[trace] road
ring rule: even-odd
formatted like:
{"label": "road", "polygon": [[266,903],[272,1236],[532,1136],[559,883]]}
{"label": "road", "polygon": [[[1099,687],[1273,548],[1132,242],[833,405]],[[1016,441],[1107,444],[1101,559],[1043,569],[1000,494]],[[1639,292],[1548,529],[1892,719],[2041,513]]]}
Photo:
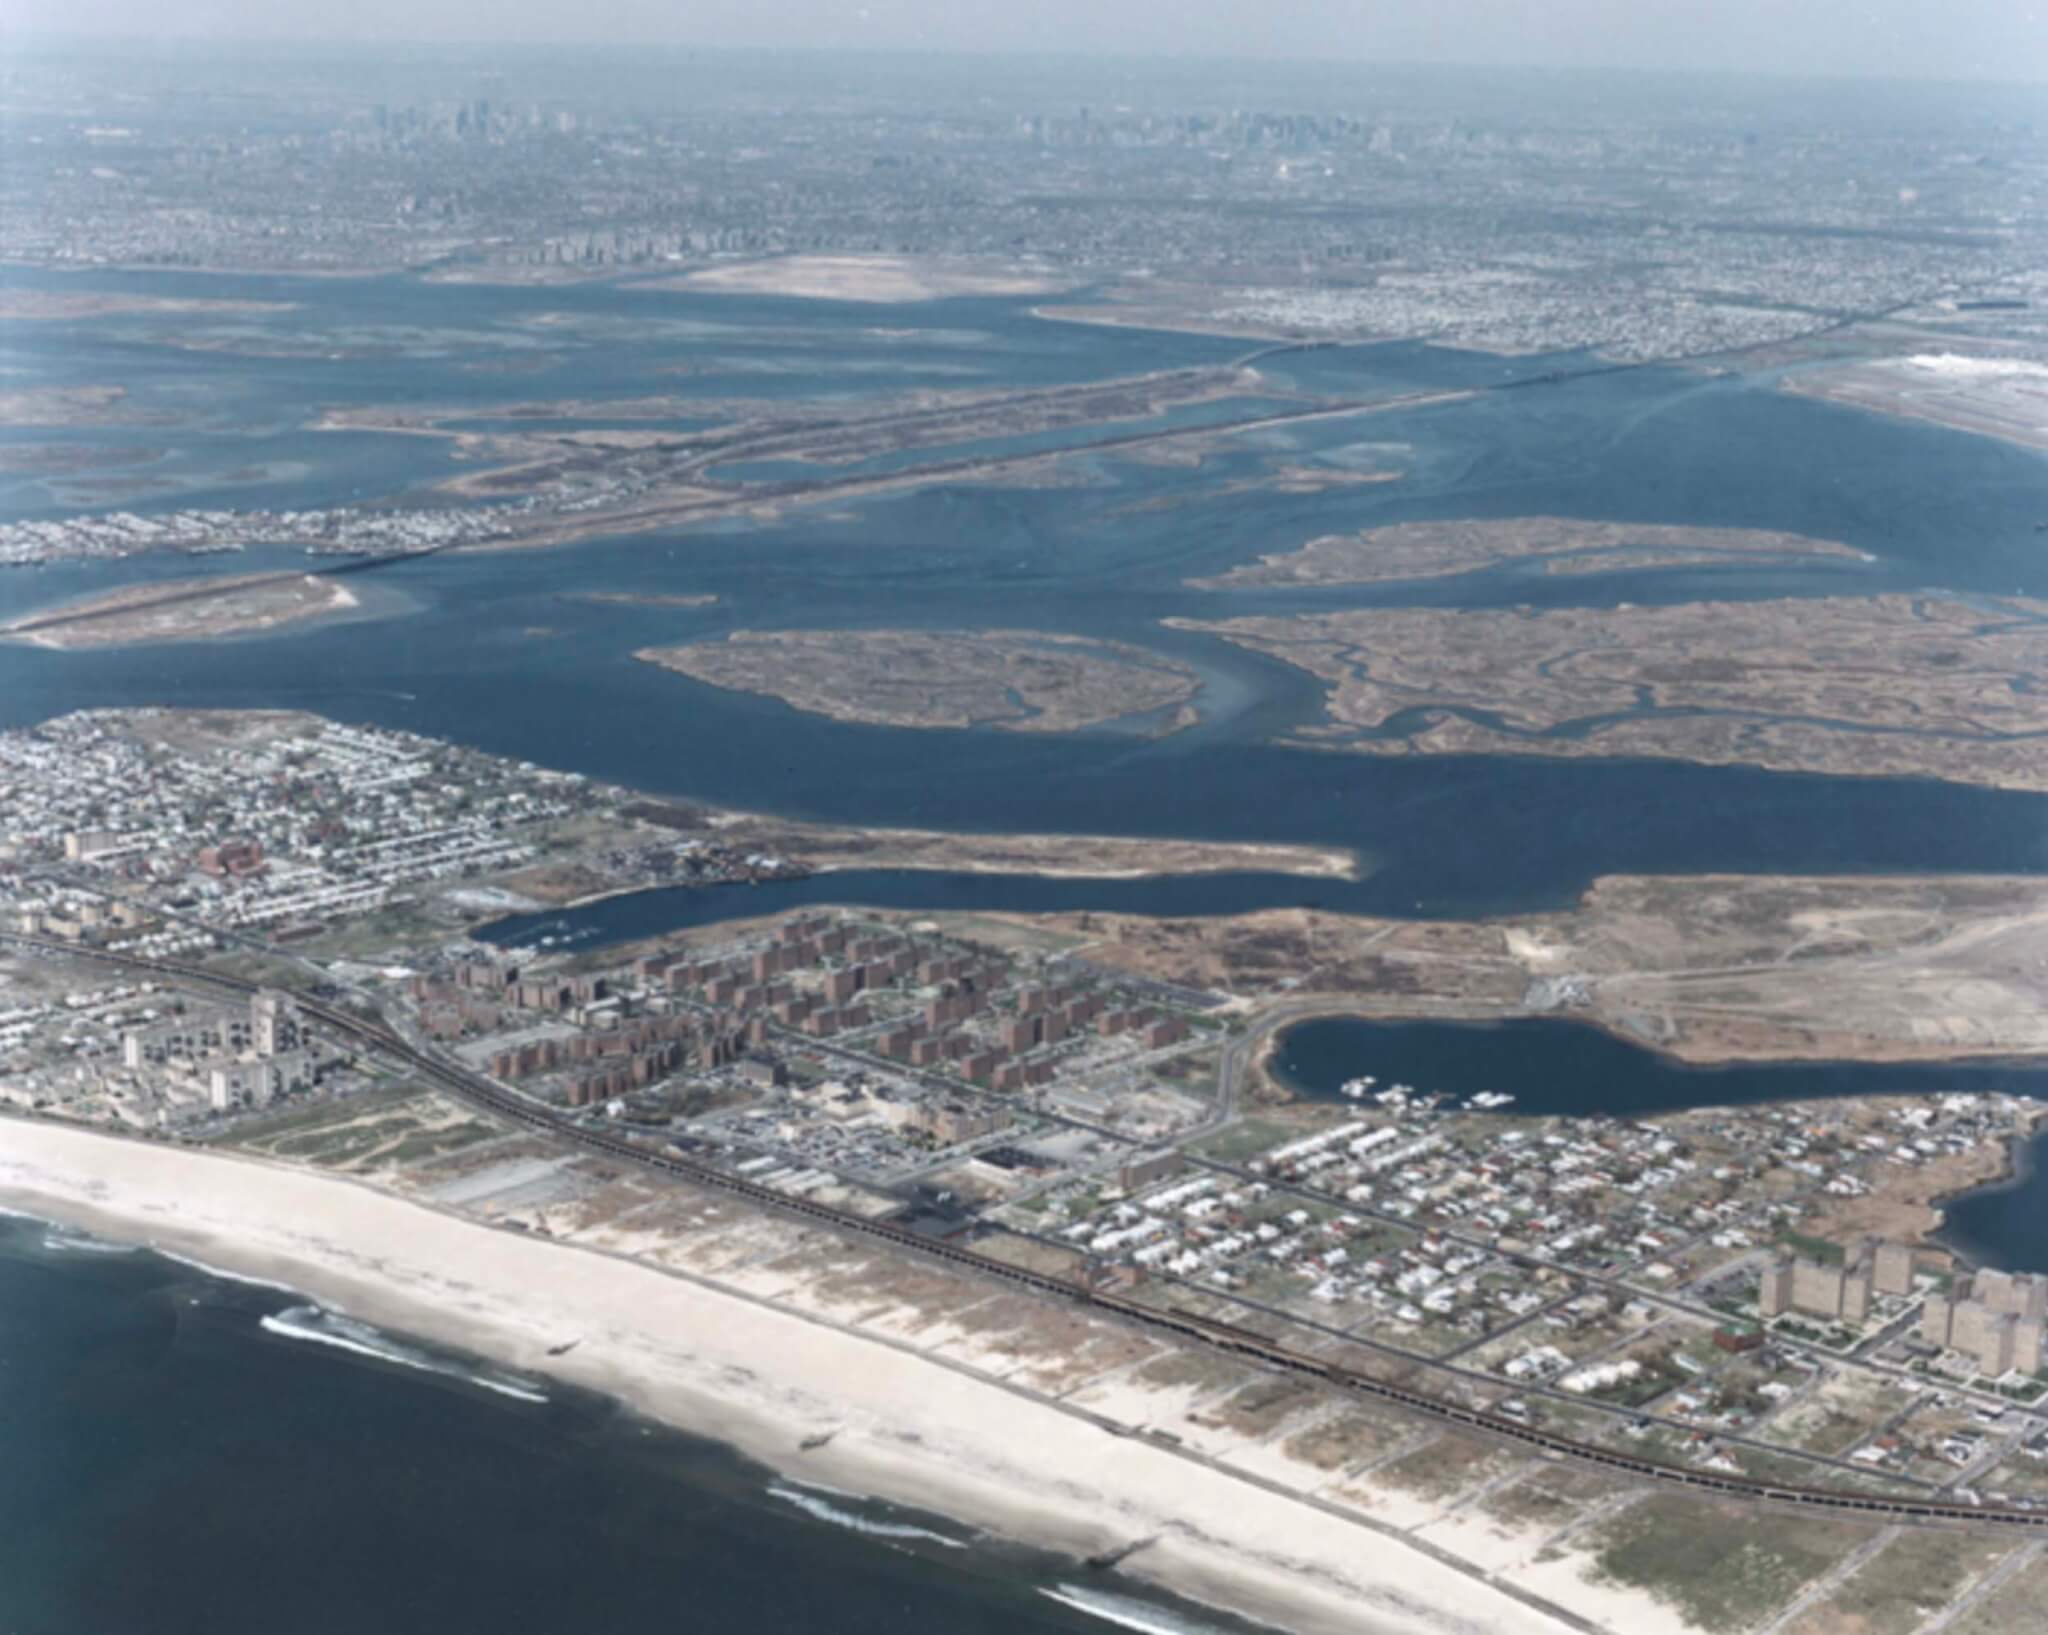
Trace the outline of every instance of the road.
{"label": "road", "polygon": [[[1391,1403],[1422,1416],[1643,1480],[1710,1494],[1830,1513],[1913,1522],[1990,1524],[2048,1534],[2048,1511],[1866,1494],[1769,1482],[1730,1472],[1693,1470],[1586,1443],[1377,1379],[1193,1314],[1160,1310],[995,1259],[963,1247],[780,1193],[656,1148],[577,1122],[403,1040],[380,1023],[299,994],[302,1013],[332,1032],[413,1071],[433,1087],[485,1112],[594,1152],[745,1200],[768,1212],[827,1228],[845,1237],[880,1242],[976,1274],[1076,1305],[1150,1333],[1194,1343],[1275,1371],[1305,1377],[1335,1389]],[[16,933],[0,933],[0,942],[34,954],[97,961],[239,996],[259,991],[259,984],[199,968],[113,953]]]}

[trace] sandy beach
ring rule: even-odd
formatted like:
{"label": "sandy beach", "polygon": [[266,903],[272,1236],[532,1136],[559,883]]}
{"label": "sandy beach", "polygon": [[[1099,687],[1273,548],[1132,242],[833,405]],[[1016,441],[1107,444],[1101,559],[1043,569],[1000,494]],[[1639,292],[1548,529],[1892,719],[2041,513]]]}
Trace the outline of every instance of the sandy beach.
{"label": "sandy beach", "polygon": [[[243,1158],[128,1140],[43,1122],[0,1122],[0,1204],[178,1253],[228,1272],[284,1284],[359,1319],[471,1350],[515,1367],[609,1393],[675,1427],[716,1438],[793,1475],[928,1508],[1026,1542],[1081,1554],[1156,1536],[1125,1568],[1195,1597],[1289,1629],[1399,1635],[1543,1635],[1592,1625],[1513,1594],[1374,1521],[1346,1516],[1251,1470],[1226,1471],[1210,1456],[1123,1434],[1114,1408],[1070,1409],[969,1362],[936,1357],[924,1346],[774,1305],[744,1280],[656,1268],[620,1255],[496,1229],[350,1181]],[[1597,1596],[1631,1634],[1679,1628],[1669,1611],[1644,1598]],[[830,1445],[804,1453],[800,1440],[831,1431]],[[573,1340],[575,1350],[550,1358],[547,1348]]]}

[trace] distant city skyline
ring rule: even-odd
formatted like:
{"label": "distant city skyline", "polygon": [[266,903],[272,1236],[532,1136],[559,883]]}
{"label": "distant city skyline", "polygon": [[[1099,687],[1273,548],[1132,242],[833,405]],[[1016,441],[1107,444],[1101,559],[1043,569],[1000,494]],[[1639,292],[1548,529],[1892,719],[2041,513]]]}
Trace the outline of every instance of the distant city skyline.
{"label": "distant city skyline", "polygon": [[1316,0],[1139,0],[1108,7],[1086,0],[1042,0],[1029,7],[963,0],[702,0],[683,9],[661,0],[588,0],[572,9],[549,0],[360,0],[343,15],[326,8],[277,7],[271,0],[202,0],[169,9],[140,0],[9,0],[0,22],[7,35],[248,40],[336,39],[434,43],[655,43],[713,48],[926,50],[1002,54],[1030,52],[1562,68],[1685,69],[1865,77],[2048,83],[2048,6],[2004,0],[1955,0],[1935,9],[1915,0],[1725,0],[1680,9],[1651,0],[1443,0],[1333,5]]}

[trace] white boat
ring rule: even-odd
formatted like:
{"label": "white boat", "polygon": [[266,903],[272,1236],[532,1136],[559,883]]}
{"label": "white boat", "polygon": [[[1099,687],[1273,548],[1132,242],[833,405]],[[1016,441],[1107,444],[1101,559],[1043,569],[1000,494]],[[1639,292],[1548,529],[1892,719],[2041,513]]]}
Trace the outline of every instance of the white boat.
{"label": "white boat", "polygon": [[1482,1091],[1470,1097],[1470,1106],[1476,1109],[1491,1110],[1507,1106],[1513,1103],[1516,1099],[1514,1095],[1495,1091]]}

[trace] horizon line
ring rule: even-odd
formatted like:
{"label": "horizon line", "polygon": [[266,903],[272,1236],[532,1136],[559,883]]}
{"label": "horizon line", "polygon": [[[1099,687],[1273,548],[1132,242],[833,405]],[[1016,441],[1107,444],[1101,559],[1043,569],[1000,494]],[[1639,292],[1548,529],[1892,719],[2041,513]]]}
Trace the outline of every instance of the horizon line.
{"label": "horizon line", "polygon": [[437,50],[523,52],[567,49],[803,58],[885,57],[1113,65],[1176,65],[1309,70],[1327,74],[1349,70],[1550,75],[1637,76],[1700,80],[1759,80],[1787,84],[1994,88],[2048,93],[2048,73],[2030,80],[1971,73],[1935,75],[1866,71],[1611,62],[1514,62],[1457,58],[1374,57],[1360,54],[1313,57],[1283,53],[1229,56],[1203,51],[1117,49],[1094,51],[895,43],[763,44],[726,40],[694,41],[638,36],[604,39],[549,35],[502,39],[463,37],[360,38],[290,33],[247,35],[213,32],[143,35],[0,28],[0,62],[8,50],[58,45],[83,49],[138,50],[177,48],[352,50],[374,53]]}

